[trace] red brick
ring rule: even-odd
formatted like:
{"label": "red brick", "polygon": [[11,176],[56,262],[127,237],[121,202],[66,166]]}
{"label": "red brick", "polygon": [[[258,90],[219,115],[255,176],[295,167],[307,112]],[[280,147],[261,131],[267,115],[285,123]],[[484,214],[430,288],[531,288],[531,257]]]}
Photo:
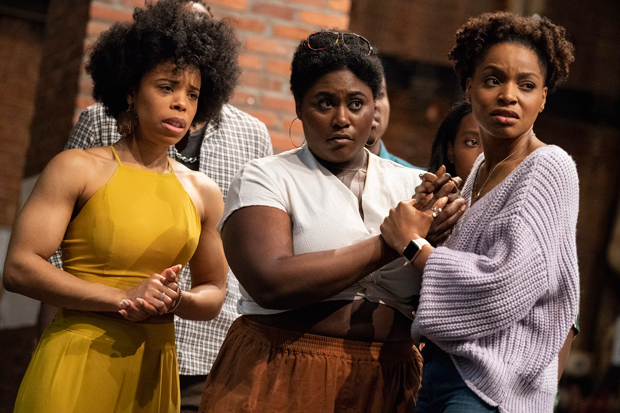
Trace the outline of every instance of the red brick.
{"label": "red brick", "polygon": [[[294,149],[299,145],[304,141],[296,139],[294,136],[292,142],[287,133],[275,132],[270,130],[270,135],[275,154],[277,153],[289,150]],[[292,143],[295,142],[295,144]]]}
{"label": "red brick", "polygon": [[306,38],[315,31],[314,30],[310,30],[298,27],[284,26],[277,26],[277,25],[273,27],[273,36],[277,37],[295,40],[300,41]]}
{"label": "red brick", "polygon": [[242,85],[254,87],[267,90],[280,91],[282,88],[282,82],[276,80],[270,79],[263,75],[257,73],[249,72],[243,72],[240,77],[240,84]]}
{"label": "red brick", "polygon": [[303,129],[303,125],[301,121],[295,117],[287,117],[282,120],[281,127],[282,131],[288,132],[290,130],[293,137],[298,136],[303,140],[304,133]]}
{"label": "red brick", "polygon": [[145,5],[145,0],[121,0],[121,4],[124,6],[133,8],[138,7],[143,8]]}
{"label": "red brick", "polygon": [[84,109],[91,105],[95,103],[95,100],[91,97],[87,97],[78,95],[76,98],[76,107],[80,109]]}
{"label": "red brick", "polygon": [[350,12],[351,2],[353,0],[329,0],[329,7],[334,10],[340,11],[348,13]]}
{"label": "red brick", "polygon": [[257,118],[264,123],[268,128],[272,128],[280,124],[278,116],[274,112],[270,111],[266,111],[258,109],[244,109],[249,114]]}
{"label": "red brick", "polygon": [[85,95],[90,95],[92,94],[93,86],[92,79],[89,77],[85,77],[80,79],[79,88],[79,93]]}
{"label": "red brick", "polygon": [[318,13],[306,11],[301,11],[301,21],[304,22],[314,24],[322,27],[344,29],[348,28],[349,21],[349,17],[344,15],[334,15],[330,14]]}
{"label": "red brick", "polygon": [[287,55],[293,51],[293,47],[290,46],[284,42],[279,40],[275,40],[255,37],[249,37],[246,42],[246,46],[248,51],[255,51],[262,52],[270,54]]}
{"label": "red brick", "polygon": [[266,70],[269,72],[286,76],[290,78],[291,70],[291,62],[288,60],[268,60],[266,64]]}
{"label": "red brick", "polygon": [[239,61],[239,65],[243,67],[255,69],[261,69],[263,65],[262,63],[262,59],[260,56],[243,54],[241,56],[240,54],[238,61]]}
{"label": "red brick", "polygon": [[132,11],[127,11],[119,10],[108,5],[100,4],[96,2],[91,4],[90,11],[90,19],[97,21],[114,22],[131,21],[132,19]]}
{"label": "red brick", "polygon": [[272,16],[278,18],[290,20],[294,19],[295,13],[295,9],[293,8],[263,3],[258,3],[253,6],[252,9],[253,12],[259,14]]}
{"label": "red brick", "polygon": [[87,37],[97,37],[103,32],[110,28],[110,24],[106,23],[89,21],[87,25]]}
{"label": "red brick", "polygon": [[231,99],[230,102],[234,104],[241,105],[254,105],[256,102],[256,98],[253,94],[241,91],[237,89]]}
{"label": "red brick", "polygon": [[226,7],[238,10],[243,10],[247,8],[247,0],[209,0],[208,3],[210,5],[214,4],[218,4]]}
{"label": "red brick", "polygon": [[255,19],[239,18],[235,17],[231,17],[230,20],[231,23],[236,29],[262,33],[265,29],[265,23]]}
{"label": "red brick", "polygon": [[325,0],[288,0],[289,2],[303,4],[321,7],[324,6],[325,2]]}
{"label": "red brick", "polygon": [[266,109],[278,110],[283,111],[290,113],[295,114],[295,107],[294,102],[292,96],[288,99],[284,99],[265,96],[261,97],[261,105],[260,103],[261,108]]}

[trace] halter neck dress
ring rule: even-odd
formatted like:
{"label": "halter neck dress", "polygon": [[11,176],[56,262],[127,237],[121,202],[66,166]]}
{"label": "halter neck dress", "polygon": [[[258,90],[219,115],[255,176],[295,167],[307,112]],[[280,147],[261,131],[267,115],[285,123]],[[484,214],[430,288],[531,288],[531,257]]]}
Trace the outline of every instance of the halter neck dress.
{"label": "halter neck dress", "polygon": [[[16,401],[15,412],[178,412],[180,403],[178,371],[173,323],[157,324],[136,323],[91,312],[71,310],[60,308],[51,326],[45,331],[26,373]],[[80,279],[128,290],[150,276],[176,264],[186,264],[196,249],[201,229],[200,217],[191,199],[176,176],[169,162],[167,170],[161,174],[124,165],[114,149],[110,148],[119,165],[108,182],[98,189],[69,224],[61,246],[64,270]]]}

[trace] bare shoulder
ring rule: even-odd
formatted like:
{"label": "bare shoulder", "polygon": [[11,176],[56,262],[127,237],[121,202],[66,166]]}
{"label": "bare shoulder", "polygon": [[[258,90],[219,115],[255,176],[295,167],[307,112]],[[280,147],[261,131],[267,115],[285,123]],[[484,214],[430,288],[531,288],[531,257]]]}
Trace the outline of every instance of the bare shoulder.
{"label": "bare shoulder", "polygon": [[191,170],[182,164],[173,160],[172,163],[175,174],[189,195],[199,211],[201,211],[201,217],[207,216],[209,212],[223,210],[223,199],[221,191],[218,185],[210,178],[206,175],[200,172]]}

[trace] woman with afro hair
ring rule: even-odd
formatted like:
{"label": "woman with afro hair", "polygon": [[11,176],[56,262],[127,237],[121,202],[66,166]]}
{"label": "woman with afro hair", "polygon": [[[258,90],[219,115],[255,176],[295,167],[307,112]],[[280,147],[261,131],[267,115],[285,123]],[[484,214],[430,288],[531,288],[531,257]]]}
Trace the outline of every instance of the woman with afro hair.
{"label": "woman with afro hair", "polygon": [[[480,131],[483,153],[478,157],[462,190],[468,208],[444,244],[436,248],[427,245],[411,264],[423,273],[419,307],[412,325],[412,335],[421,336],[426,344],[422,351],[424,362],[422,386],[416,412],[552,412],[557,387],[559,354],[577,313],[579,297],[579,279],[575,236],[579,202],[577,171],[572,158],[559,147],[543,143],[534,133],[533,126],[538,114],[543,111],[548,93],[568,77],[568,66],[573,60],[573,46],[566,38],[565,30],[545,18],[529,18],[501,12],[485,14],[469,20],[456,34],[456,45],[450,54]],[[416,222],[420,213],[408,203],[402,203],[392,211],[382,226],[382,234],[388,244],[399,252],[412,241],[422,239],[424,227]]]}
{"label": "woman with afro hair", "polygon": [[[60,307],[52,325],[45,331],[21,385],[15,408],[15,412],[173,412],[179,410],[179,381],[173,325],[174,315],[192,320],[210,320],[218,314],[224,300],[227,266],[216,225],[223,211],[222,193],[212,180],[167,157],[168,148],[183,139],[192,124],[214,118],[233,91],[238,72],[237,59],[238,44],[232,29],[178,0],[163,0],[134,11],[133,21],[113,25],[94,45],[87,68],[94,82],[94,96],[118,122],[121,139],[112,146],[64,151],[49,162],[16,222],[3,274],[6,288]],[[177,274],[190,261],[193,287],[185,292],[178,289]],[[60,270],[46,261],[60,245],[65,270]]]}

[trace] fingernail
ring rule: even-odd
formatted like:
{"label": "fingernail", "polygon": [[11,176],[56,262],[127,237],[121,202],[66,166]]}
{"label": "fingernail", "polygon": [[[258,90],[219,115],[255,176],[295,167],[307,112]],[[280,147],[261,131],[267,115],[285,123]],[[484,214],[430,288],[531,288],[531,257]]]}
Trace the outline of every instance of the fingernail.
{"label": "fingernail", "polygon": [[135,300],[139,302],[137,303],[143,304],[143,299],[142,298],[138,298]]}
{"label": "fingernail", "polygon": [[420,179],[424,179],[423,178],[425,174],[424,173],[420,173],[419,176]]}
{"label": "fingernail", "polygon": [[438,208],[438,212],[442,212],[442,208]]}
{"label": "fingernail", "polygon": [[124,301],[121,301],[119,305],[122,308],[120,309],[125,309],[127,307],[127,303],[123,300]]}

